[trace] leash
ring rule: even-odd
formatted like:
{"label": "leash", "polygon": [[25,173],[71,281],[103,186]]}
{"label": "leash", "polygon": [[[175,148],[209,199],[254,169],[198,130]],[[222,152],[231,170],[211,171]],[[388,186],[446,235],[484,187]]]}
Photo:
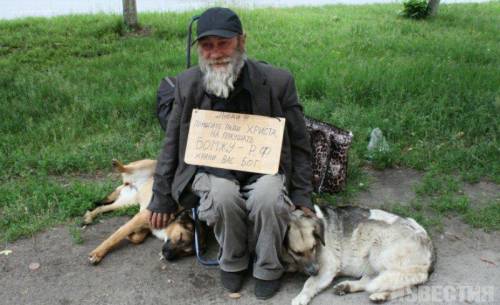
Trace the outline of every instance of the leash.
{"label": "leash", "polygon": [[[194,224],[194,240],[193,240],[196,256],[199,263],[205,266],[211,267],[212,266],[219,266],[218,260],[214,259],[207,259],[203,257],[202,252],[200,238],[201,232],[200,227],[200,223],[198,217],[198,213],[197,208],[191,208],[192,217]],[[174,214],[174,219],[176,219],[180,216],[188,211],[188,209],[184,208]]]}

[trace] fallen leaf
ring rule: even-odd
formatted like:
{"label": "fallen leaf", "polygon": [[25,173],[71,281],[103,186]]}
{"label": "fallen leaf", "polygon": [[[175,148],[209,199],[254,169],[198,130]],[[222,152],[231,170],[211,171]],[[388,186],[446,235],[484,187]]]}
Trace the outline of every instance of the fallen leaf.
{"label": "fallen leaf", "polygon": [[242,296],[241,295],[240,293],[231,293],[227,296],[229,296],[229,298],[234,299],[238,299]]}
{"label": "fallen leaf", "polygon": [[4,255],[7,256],[12,253],[12,250],[11,250],[5,249],[7,250],[0,251],[0,255]]}
{"label": "fallen leaf", "polygon": [[481,257],[480,260],[489,264],[496,266],[496,263],[492,261]]}
{"label": "fallen leaf", "polygon": [[31,271],[35,271],[39,269],[40,268],[40,264],[36,262],[33,262],[29,264],[29,268]]}

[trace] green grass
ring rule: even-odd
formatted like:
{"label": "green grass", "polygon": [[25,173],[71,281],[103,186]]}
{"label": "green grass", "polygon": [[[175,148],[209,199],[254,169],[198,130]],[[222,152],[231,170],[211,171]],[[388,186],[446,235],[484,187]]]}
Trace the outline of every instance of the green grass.
{"label": "green grass", "polygon": [[386,205],[385,208],[392,212],[405,217],[412,217],[419,223],[432,232],[442,232],[444,227],[443,218],[450,216],[458,217],[475,228],[480,228],[489,231],[500,230],[500,200],[492,200],[488,202],[482,202],[478,204],[479,208],[471,206],[468,198],[464,196],[447,196],[432,200],[430,205],[421,198],[413,200],[409,205],[405,204],[395,203]]}
{"label": "green grass", "polygon": [[75,179],[64,182],[44,175],[35,175],[27,177],[5,180],[0,187],[0,201],[1,205],[0,216],[0,224],[2,239],[13,240],[23,236],[28,236],[44,228],[64,221],[68,219],[82,216],[86,210],[92,207],[95,200],[104,197],[114,184],[110,180],[98,181],[82,181]]}
{"label": "green grass", "polygon": [[465,195],[462,189],[464,182],[459,180],[454,176],[441,174],[435,171],[430,171],[425,173],[422,179],[415,187],[416,197],[407,204],[396,203],[387,205],[387,209],[397,214],[413,218],[423,225],[428,229],[442,231],[443,229],[443,217],[454,216],[461,218],[462,220],[476,228],[482,228],[487,231],[500,230],[500,200],[494,199],[484,202],[477,201],[472,204],[469,197]]}
{"label": "green grass", "polygon": [[477,228],[483,228],[488,231],[500,230],[500,202],[499,200],[488,203],[485,207],[478,209],[470,210],[465,214],[464,218],[466,222]]}
{"label": "green grass", "polygon": [[72,223],[68,225],[68,230],[73,243],[78,245],[84,243],[84,240],[81,233],[82,231],[81,227],[76,225],[73,223]]}
{"label": "green grass", "polygon": [[[238,10],[248,35],[247,50],[250,56],[290,70],[295,76],[299,93],[307,114],[353,131],[355,137],[350,156],[350,180],[345,197],[349,197],[361,188],[361,166],[365,163],[367,139],[372,128],[381,127],[391,146],[390,154],[380,156],[373,161],[377,167],[405,166],[445,175],[458,174],[469,182],[483,178],[500,182],[499,144],[500,80],[498,69],[500,65],[499,17],[500,2],[482,4],[441,5],[438,17],[422,22],[397,17],[398,5],[332,6],[313,8]],[[131,35],[124,30],[120,16],[101,15],[30,18],[0,22],[0,197],[0,241],[9,241],[81,215],[94,200],[112,187],[113,182],[72,180],[68,185],[62,185],[52,176],[71,177],[109,170],[112,157],[126,161],[157,156],[163,136],[155,117],[155,92],[161,78],[181,72],[185,65],[185,38],[188,21],[194,12],[180,14],[140,14],[140,23],[151,32],[148,36]]]}

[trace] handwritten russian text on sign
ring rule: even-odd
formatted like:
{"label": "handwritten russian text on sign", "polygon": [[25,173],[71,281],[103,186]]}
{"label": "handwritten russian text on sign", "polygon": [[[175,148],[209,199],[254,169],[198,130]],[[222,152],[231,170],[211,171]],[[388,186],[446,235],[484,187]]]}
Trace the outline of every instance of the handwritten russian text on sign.
{"label": "handwritten russian text on sign", "polygon": [[194,109],[192,113],[185,157],[185,162],[189,164],[206,166],[266,174],[274,174],[278,172],[285,121],[285,118],[272,118],[263,116],[223,112]]}

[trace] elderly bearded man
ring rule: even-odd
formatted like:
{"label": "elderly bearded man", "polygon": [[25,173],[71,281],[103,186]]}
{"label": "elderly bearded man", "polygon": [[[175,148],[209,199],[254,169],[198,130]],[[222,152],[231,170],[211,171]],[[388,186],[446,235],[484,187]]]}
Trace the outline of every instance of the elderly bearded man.
{"label": "elderly bearded man", "polygon": [[[241,290],[243,278],[252,256],[253,275],[256,280],[255,293],[258,299],[266,299],[275,294],[279,287],[284,268],[280,260],[280,255],[290,211],[296,208],[302,208],[307,214],[311,214],[311,149],[301,106],[298,101],[293,77],[287,72],[262,63],[247,59],[245,53],[245,37],[239,17],[228,8],[211,8],[204,12],[198,20],[197,35],[199,66],[191,68],[178,76],[173,107],[166,133],[166,139],[156,167],[152,201],[149,206],[151,225],[155,228],[165,227],[172,218],[178,202],[182,205],[187,193],[193,192],[200,198],[199,218],[213,226],[216,238],[220,246],[219,260],[222,285],[232,293]],[[185,152],[191,115],[193,108],[287,118],[280,160],[279,173],[275,175],[263,175],[247,172],[189,165],[184,162]]]}

